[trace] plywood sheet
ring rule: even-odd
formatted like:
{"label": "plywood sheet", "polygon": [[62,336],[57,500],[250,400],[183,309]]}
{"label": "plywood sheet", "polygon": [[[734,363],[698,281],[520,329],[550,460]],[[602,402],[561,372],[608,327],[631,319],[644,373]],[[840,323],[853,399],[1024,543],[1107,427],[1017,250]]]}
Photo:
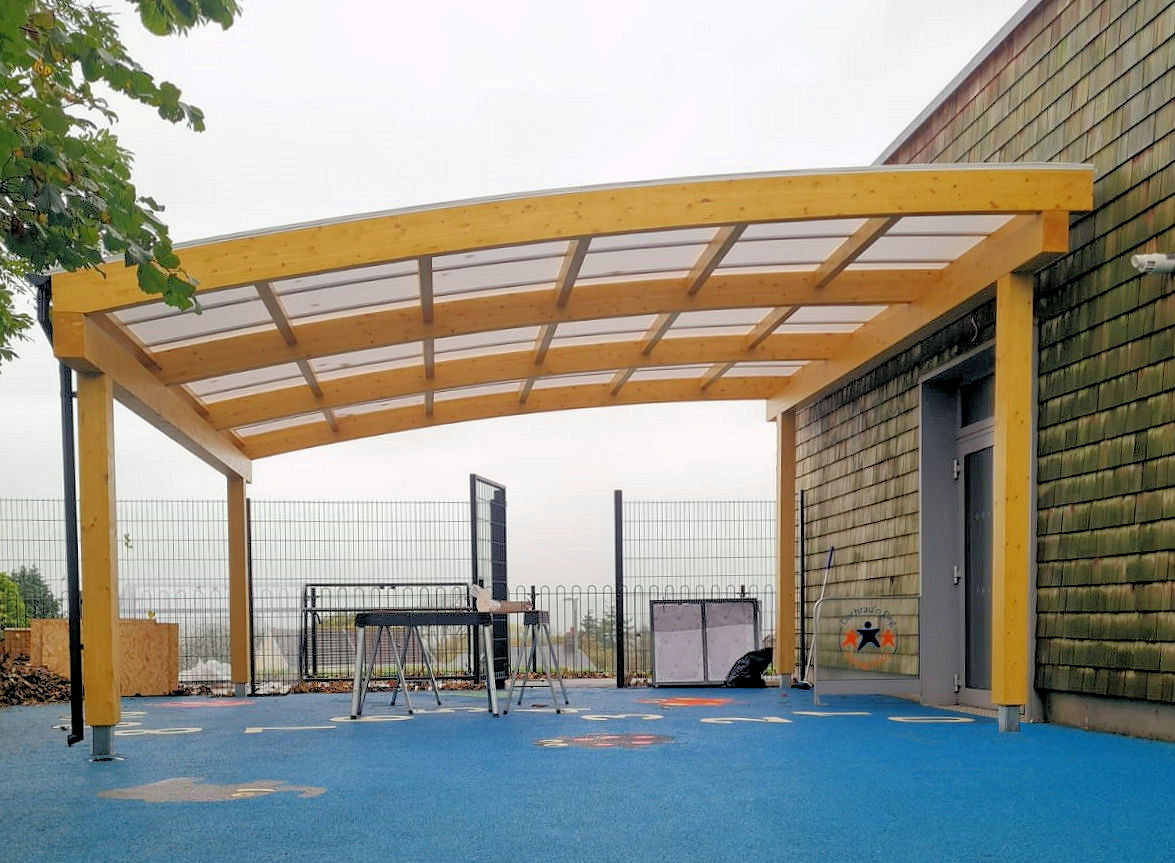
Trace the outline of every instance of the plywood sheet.
{"label": "plywood sheet", "polygon": [[[178,646],[178,625],[138,619],[121,619],[119,625],[121,695],[160,695],[169,694],[178,688],[179,653]],[[64,619],[31,620],[30,661],[69,679],[69,655],[68,624]]]}
{"label": "plywood sheet", "polygon": [[30,628],[8,628],[3,631],[3,639],[0,643],[0,655],[14,656],[29,655],[30,651]]}

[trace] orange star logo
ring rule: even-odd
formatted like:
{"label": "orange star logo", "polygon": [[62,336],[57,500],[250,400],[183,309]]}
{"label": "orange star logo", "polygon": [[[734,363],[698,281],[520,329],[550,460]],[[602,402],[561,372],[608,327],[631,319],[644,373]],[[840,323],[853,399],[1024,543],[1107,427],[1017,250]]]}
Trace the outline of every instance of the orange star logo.
{"label": "orange star logo", "polygon": [[843,647],[856,647],[857,641],[857,633],[853,630],[849,629],[844,634],[844,638],[841,645]]}
{"label": "orange star logo", "polygon": [[895,634],[892,630],[887,629],[882,633],[881,640],[881,647],[891,646],[892,647],[896,647]]}

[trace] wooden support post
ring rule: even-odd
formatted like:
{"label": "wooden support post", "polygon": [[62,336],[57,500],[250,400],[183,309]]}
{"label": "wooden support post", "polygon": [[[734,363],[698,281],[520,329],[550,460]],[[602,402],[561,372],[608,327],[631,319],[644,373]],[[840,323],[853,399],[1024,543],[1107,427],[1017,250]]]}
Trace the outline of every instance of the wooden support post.
{"label": "wooden support post", "polygon": [[230,637],[231,680],[237,697],[246,695],[250,679],[249,645],[251,637],[248,601],[247,556],[247,516],[245,482],[241,476],[230,475],[227,479]]}
{"label": "wooden support post", "polygon": [[774,665],[781,676],[780,689],[790,688],[795,665],[795,590],[795,553],[796,437],[795,411],[787,411],[777,416],[777,481],[778,547],[777,614]]}
{"label": "wooden support post", "polygon": [[1028,701],[1028,606],[1032,548],[1031,511],[1034,322],[1033,317],[1033,276],[1013,273],[998,279],[996,295],[995,396],[993,471],[992,702],[999,706],[1000,731],[1018,730],[1020,708]]}
{"label": "wooden support post", "polygon": [[119,652],[119,621],[115,475],[113,425],[113,383],[107,375],[79,374],[77,381],[79,429],[79,455],[82,586],[82,619],[84,710],[86,722],[92,726],[92,755],[97,759],[113,758],[113,729],[121,720]]}

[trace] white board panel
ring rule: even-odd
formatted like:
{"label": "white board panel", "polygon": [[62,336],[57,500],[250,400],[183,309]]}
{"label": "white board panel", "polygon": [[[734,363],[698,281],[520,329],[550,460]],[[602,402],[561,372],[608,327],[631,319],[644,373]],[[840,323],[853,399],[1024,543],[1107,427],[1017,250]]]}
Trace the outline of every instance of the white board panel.
{"label": "white board panel", "polygon": [[735,661],[747,652],[757,649],[755,633],[754,606],[749,602],[706,602],[705,607],[707,658],[707,679],[717,682],[724,681]]}
{"label": "white board panel", "polygon": [[695,682],[704,681],[702,613],[700,603],[687,603],[657,602],[652,604],[651,611],[654,646],[654,676],[656,684]]}

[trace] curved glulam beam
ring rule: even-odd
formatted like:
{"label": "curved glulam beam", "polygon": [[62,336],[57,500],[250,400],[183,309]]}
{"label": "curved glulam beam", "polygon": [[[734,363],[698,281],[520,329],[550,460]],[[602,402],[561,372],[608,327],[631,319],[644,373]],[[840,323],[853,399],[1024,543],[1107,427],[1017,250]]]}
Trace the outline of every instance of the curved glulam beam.
{"label": "curved glulam beam", "polygon": [[[734,225],[773,221],[958,213],[1026,213],[1047,210],[1083,210],[1091,208],[1091,169],[1079,166],[999,165],[924,165],[673,181],[619,187],[583,189],[383,213],[317,225],[296,226],[261,234],[203,242],[178,249],[184,269],[197,280],[202,291],[353,268],[431,255],[551,240],[677,228]],[[133,269],[109,262],[104,276],[88,270],[54,276],[54,305],[59,311],[88,312],[116,309],[145,302]]]}
{"label": "curved glulam beam", "polygon": [[578,286],[562,308],[557,306],[557,290],[550,288],[481,297],[469,297],[435,302],[432,323],[424,323],[418,306],[412,305],[293,325],[296,344],[290,346],[276,330],[227,337],[154,353],[160,379],[167,384],[179,384],[274,365],[372,348],[512,328],[679,311],[772,307],[780,305],[885,305],[904,302],[934,281],[936,271],[849,271],[819,291],[812,287],[810,273],[787,273],[711,276],[705,290],[689,297],[678,278]]}
{"label": "curved glulam beam", "polygon": [[555,388],[534,388],[525,403],[520,403],[515,392],[436,401],[431,415],[427,415],[423,405],[390,409],[352,416],[338,416],[338,431],[332,431],[323,421],[243,438],[245,450],[251,458],[261,458],[338,442],[421,428],[488,418],[577,409],[643,404],[695,401],[760,400],[780,388],[780,378],[746,378],[722,379],[703,392],[697,380],[647,381],[630,382],[618,395],[612,395],[608,384]]}
{"label": "curved glulam beam", "polygon": [[662,340],[651,357],[644,355],[639,341],[566,346],[550,349],[543,363],[536,365],[529,350],[436,362],[430,378],[427,367],[419,364],[320,381],[321,393],[319,398],[302,384],[208,403],[205,409],[214,428],[229,429],[322,410],[445,389],[516,381],[560,375],[600,372],[645,365],[667,366],[718,363],[822,360],[832,358],[847,341],[847,334],[777,334],[752,350],[743,350],[742,336],[681,337]]}
{"label": "curved glulam beam", "polygon": [[1069,250],[1069,213],[1044,213],[1014,218],[983,243],[969,251],[941,272],[939,283],[906,305],[889,308],[851,334],[843,350],[831,361],[803,368],[789,379],[768,401],[767,416],[771,419],[828,391],[853,374],[859,374],[903,349],[932,327],[941,326],[943,317],[949,314],[961,314],[991,297],[990,289],[999,278],[1013,272],[1033,272]]}

